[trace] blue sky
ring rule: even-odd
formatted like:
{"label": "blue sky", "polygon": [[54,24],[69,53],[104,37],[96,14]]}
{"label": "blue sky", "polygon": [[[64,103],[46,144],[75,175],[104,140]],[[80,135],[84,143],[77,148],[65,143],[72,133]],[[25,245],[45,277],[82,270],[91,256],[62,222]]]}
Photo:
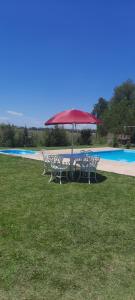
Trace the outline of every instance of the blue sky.
{"label": "blue sky", "polygon": [[114,87],[124,81],[130,78],[135,80],[135,0],[115,0],[111,1],[105,0],[25,0],[21,1],[15,0],[5,0],[0,2],[0,122],[10,122],[18,125],[37,126],[42,126],[44,121],[57,112],[72,108],[81,109],[85,111],[90,111],[100,95],[108,99],[112,96]]}

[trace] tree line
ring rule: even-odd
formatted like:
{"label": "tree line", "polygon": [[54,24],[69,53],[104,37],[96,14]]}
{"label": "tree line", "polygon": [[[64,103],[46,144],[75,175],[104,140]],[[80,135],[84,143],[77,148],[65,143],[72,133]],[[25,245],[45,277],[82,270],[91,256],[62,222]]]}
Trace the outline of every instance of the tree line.
{"label": "tree line", "polygon": [[[62,127],[56,126],[53,128],[39,128],[41,129],[23,127],[19,128],[16,126],[8,124],[9,125],[1,124],[0,127],[0,147],[33,147],[44,146],[48,147],[63,146],[70,146],[71,144],[71,131],[67,130]],[[74,140],[76,145],[90,145],[92,142],[92,130],[88,129],[84,129],[77,131],[74,132]]]}

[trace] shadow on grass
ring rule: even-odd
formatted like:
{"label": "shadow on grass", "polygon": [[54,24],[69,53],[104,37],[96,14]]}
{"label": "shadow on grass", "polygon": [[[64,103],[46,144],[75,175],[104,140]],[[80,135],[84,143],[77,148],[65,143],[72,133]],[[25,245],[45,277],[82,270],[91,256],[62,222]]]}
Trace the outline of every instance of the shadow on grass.
{"label": "shadow on grass", "polygon": [[[79,174],[77,171],[73,179],[71,176],[68,179],[68,181],[66,178],[62,178],[62,184],[67,184],[72,182],[73,183],[88,184],[88,180],[87,176],[86,178],[80,178],[79,180]],[[98,184],[103,182],[108,179],[107,178],[107,177],[99,173],[97,173],[96,177],[96,181],[94,175],[95,174],[91,174],[90,183],[93,184]],[[57,184],[61,183],[60,182],[59,178],[55,178],[52,182],[53,182]],[[50,175],[49,171],[47,174],[48,175]]]}
{"label": "shadow on grass", "polygon": [[[107,178],[107,177],[99,173],[96,174],[96,181],[94,175],[92,172],[90,180],[91,185],[92,184],[98,184],[103,182],[108,179]],[[84,183],[88,184],[88,178],[87,177],[85,178],[79,178],[81,179],[77,182],[79,183],[83,183],[84,185]]]}

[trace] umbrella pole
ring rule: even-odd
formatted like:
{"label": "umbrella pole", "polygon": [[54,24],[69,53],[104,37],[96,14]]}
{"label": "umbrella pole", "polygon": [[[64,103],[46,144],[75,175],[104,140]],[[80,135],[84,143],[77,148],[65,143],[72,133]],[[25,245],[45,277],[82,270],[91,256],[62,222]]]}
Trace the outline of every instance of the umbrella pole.
{"label": "umbrella pole", "polygon": [[73,152],[74,142],[74,136],[73,138],[74,130],[74,123],[72,123],[72,138],[71,151],[70,165],[71,177],[73,181],[74,175],[73,168],[73,164],[74,160],[72,156]]}
{"label": "umbrella pole", "polygon": [[74,133],[74,122],[72,125],[72,141],[71,154],[73,154],[73,153],[74,139],[73,135]]}

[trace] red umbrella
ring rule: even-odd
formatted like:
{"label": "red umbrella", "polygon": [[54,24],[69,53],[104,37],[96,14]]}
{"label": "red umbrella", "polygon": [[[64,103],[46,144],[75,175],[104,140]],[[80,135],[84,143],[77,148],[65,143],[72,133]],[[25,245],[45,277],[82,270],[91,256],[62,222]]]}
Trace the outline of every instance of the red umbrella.
{"label": "red umbrella", "polygon": [[67,110],[63,112],[59,113],[55,115],[46,122],[45,121],[45,125],[49,125],[64,124],[72,124],[72,153],[73,151],[73,135],[74,125],[77,124],[102,124],[101,120],[98,119],[93,115],[87,112],[79,111],[81,110],[77,110],[71,109],[73,110]]}
{"label": "red umbrella", "polygon": [[85,112],[78,110],[66,110],[66,111],[59,113],[55,115],[46,122],[45,125],[49,125],[64,124],[101,124],[101,121],[98,119],[93,115],[87,112]]}

